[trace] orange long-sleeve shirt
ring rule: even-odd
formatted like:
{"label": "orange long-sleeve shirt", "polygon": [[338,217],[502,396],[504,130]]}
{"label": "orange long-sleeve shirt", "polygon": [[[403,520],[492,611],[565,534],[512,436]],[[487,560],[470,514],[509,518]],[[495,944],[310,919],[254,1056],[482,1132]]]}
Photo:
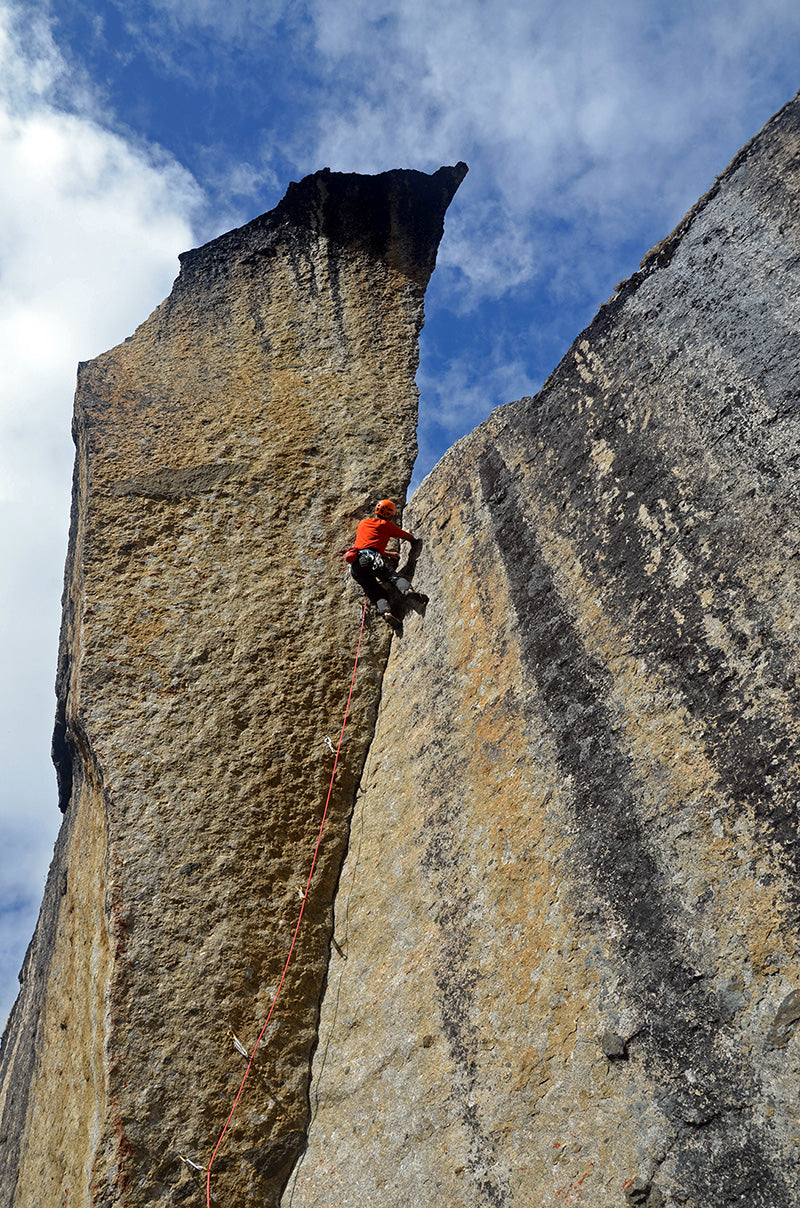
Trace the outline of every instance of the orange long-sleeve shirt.
{"label": "orange long-sleeve shirt", "polygon": [[357,527],[354,543],[354,549],[372,549],[384,554],[390,538],[395,537],[409,541],[413,539],[412,534],[403,530],[393,522],[376,517],[371,517],[360,521]]}

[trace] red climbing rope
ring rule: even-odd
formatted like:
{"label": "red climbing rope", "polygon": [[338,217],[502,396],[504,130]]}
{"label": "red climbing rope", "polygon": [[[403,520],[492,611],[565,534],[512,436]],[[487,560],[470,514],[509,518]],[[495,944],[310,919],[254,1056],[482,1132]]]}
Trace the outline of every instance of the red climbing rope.
{"label": "red climbing rope", "polygon": [[351,703],[366,617],[366,600],[365,598],[353,670],[342,724],[336,749],[331,777],[315,848],[296,925],[285,964],[266,1019],[256,1041],[232,1107],[212,1154],[207,1168],[206,1191],[206,1208],[211,1208],[211,1179],[212,1167],[218,1151],[227,1132],[240,1099],[255,1056],[272,1016],[292,959],[302,920],[309,891],[317,860],[332,793],[342,743]]}

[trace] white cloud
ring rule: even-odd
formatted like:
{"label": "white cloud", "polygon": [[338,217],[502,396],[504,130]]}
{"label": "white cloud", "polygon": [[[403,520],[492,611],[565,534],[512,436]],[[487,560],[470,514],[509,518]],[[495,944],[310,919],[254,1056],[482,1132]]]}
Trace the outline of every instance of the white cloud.
{"label": "white cloud", "polygon": [[535,392],[541,384],[531,382],[523,359],[503,355],[498,351],[477,366],[458,362],[451,363],[443,372],[432,375],[428,372],[421,372],[419,381],[433,407],[438,423],[446,429],[453,429],[464,424],[469,428],[478,424],[494,408],[510,401]]}
{"label": "white cloud", "polygon": [[737,149],[790,94],[776,81],[795,78],[800,12],[795,0],[678,0],[670,6],[641,4],[641,0],[575,0],[559,5],[544,0],[229,0],[223,6],[206,0],[129,0],[126,7],[146,30],[149,53],[180,66],[168,30],[189,39],[212,32],[222,45],[213,69],[224,63],[225,49],[246,47],[251,63],[273,64],[276,56],[295,64],[292,95],[282,98],[293,120],[272,122],[270,110],[252,115],[262,129],[265,164],[252,163],[252,194],[265,181],[274,186],[268,162],[279,147],[301,175],[325,164],[337,170],[372,172],[402,165],[430,170],[466,158],[472,173],[461,189],[457,244],[450,236],[442,248],[443,262],[460,267],[463,302],[511,294],[521,282],[549,281],[566,246],[551,237],[550,226],[572,225],[575,256],[582,255],[581,229],[611,245],[637,232],[643,241],[664,236]]}
{"label": "white cloud", "polygon": [[[0,739],[4,753],[0,809],[0,882],[5,888],[0,910],[13,910],[18,947],[5,950],[6,934],[0,918],[0,960],[20,961],[19,916],[27,914],[30,932],[59,819],[48,752],[54,711],[53,690],[73,451],[69,433],[76,364],[123,340],[166,294],[177,271],[177,253],[193,245],[192,220],[201,195],[190,175],[161,152],[127,141],[101,124],[102,111],[91,114],[91,96],[83,82],[70,94],[71,72],[55,47],[46,24],[35,16],[23,23],[20,10],[0,2],[0,324],[0,594],[0,663],[4,690],[0,707]],[[0,1015],[10,1004],[16,970],[0,964]],[[30,838],[26,846],[19,829],[24,818]]]}
{"label": "white cloud", "polygon": [[291,0],[236,0],[232,3],[221,3],[217,0],[152,0],[152,10],[166,14],[176,27],[197,27],[213,31],[215,35],[230,41],[250,41],[256,36],[272,29],[295,7]]}
{"label": "white cloud", "polygon": [[[459,245],[449,239],[443,253],[462,270],[474,299],[514,289],[521,279],[550,274],[554,260],[548,253],[547,228],[551,223],[592,224],[601,238],[620,240],[634,222],[656,226],[663,235],[750,133],[754,105],[762,104],[762,122],[777,104],[763,82],[781,64],[790,74],[800,28],[800,12],[794,2],[679,3],[666,9],[637,2],[585,0],[558,6],[521,0],[489,5],[476,0],[430,4],[429,0],[316,0],[317,45],[337,97],[320,117],[316,156],[366,172],[400,162],[429,167],[463,158],[471,164],[474,207],[460,224]],[[528,256],[513,256],[517,271],[509,271],[509,251],[494,256],[486,243],[486,213],[495,208],[488,242],[504,248],[529,246]]]}

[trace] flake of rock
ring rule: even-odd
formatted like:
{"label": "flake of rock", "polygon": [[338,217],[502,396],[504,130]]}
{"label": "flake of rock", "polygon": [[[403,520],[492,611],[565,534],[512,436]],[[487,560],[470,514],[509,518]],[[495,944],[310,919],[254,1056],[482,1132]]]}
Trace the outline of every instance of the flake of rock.
{"label": "flake of rock", "polygon": [[606,1031],[601,1036],[599,1042],[602,1051],[609,1060],[626,1060],[628,1056],[626,1041],[614,1031]]}
{"label": "flake of rock", "polygon": [[768,1032],[767,1043],[774,1048],[785,1048],[797,1029],[798,1023],[800,1023],[800,990],[794,990],[783,999]]}

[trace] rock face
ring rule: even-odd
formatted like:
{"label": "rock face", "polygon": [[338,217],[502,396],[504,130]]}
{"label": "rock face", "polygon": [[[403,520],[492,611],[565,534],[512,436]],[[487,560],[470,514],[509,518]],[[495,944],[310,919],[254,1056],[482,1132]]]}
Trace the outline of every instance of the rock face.
{"label": "rock face", "polygon": [[538,396],[506,406],[451,450],[414,496],[404,522],[426,538],[417,581],[432,597],[425,620],[409,620],[404,641],[393,645],[335,909],[336,935],[347,961],[334,958],[322,1013],[312,1086],[310,1144],[281,1201],[290,1208],[549,1205],[792,1208],[800,1186],[800,1015],[798,817],[800,762],[800,390],[797,377],[800,318],[800,101],[778,114],[583,333]]}
{"label": "rock face", "polygon": [[[77,457],[58,684],[59,707],[54,746],[65,818],[42,909],[2,1048],[0,1201],[21,1208],[200,1203],[200,1179],[245,1069],[229,1029],[251,1047],[269,1008],[292,936],[333,764],[325,739],[339,733],[359,631],[360,595],[346,586],[340,548],[380,492],[403,499],[415,455],[417,340],[445,211],[467,168],[460,165],[433,174],[399,171],[369,178],[321,172],[293,186],[273,212],[184,256],[172,294],[127,342],[80,368],[74,423]],[[262,1051],[214,1171],[215,1203],[274,1206],[305,1140],[311,1055],[329,954],[332,910],[355,792],[374,723],[389,633],[378,623],[368,626],[345,749],[297,952]]]}
{"label": "rock face", "polygon": [[[344,758],[296,961],[213,1174],[218,1205],[296,1208],[520,1208],[524,1205],[794,1208],[800,1183],[800,955],[798,951],[800,748],[800,391],[796,382],[800,302],[800,100],[777,115],[582,334],[539,395],[504,407],[450,451],[416,494],[403,523],[426,537],[417,580],[433,600],[388,653],[386,631],[369,626]],[[229,1028],[251,1048],[280,977],[318,828],[356,645],[360,612],[333,554],[380,491],[402,497],[414,452],[416,337],[445,209],[463,166],[428,177],[401,172],[367,180],[322,173],[294,187],[274,213],[186,257],[172,296],[127,343],[82,369],[76,409],[77,467],[55,746],[67,816],[3,1053],[1,1189],[13,1208],[202,1204],[205,1165],[242,1077]]]}

